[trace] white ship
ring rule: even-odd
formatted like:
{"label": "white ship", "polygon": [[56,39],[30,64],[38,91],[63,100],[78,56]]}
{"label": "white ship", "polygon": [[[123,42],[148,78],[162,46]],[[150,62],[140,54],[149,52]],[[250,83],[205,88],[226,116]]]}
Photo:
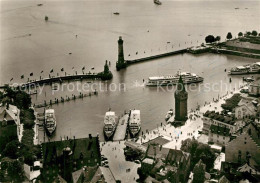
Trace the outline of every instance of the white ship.
{"label": "white ship", "polygon": [[148,86],[157,86],[176,85],[178,82],[181,75],[183,82],[183,83],[187,84],[194,83],[198,83],[203,81],[204,80],[203,77],[201,77],[193,73],[185,72],[179,72],[175,75],[159,76],[150,77],[148,78],[148,82],[145,84]]}
{"label": "white ship", "polygon": [[55,113],[54,109],[47,109],[45,112],[45,127],[47,134],[47,135],[51,136],[54,132],[56,129],[56,122]]}
{"label": "white ship", "polygon": [[141,128],[140,112],[140,110],[131,110],[130,112],[129,123],[129,127],[130,135],[132,135],[134,137],[138,134]]}
{"label": "white ship", "polygon": [[113,135],[116,129],[116,125],[117,125],[115,118],[115,112],[109,111],[107,112],[106,113],[104,119],[104,126],[103,130],[105,135],[107,139],[110,139]]}
{"label": "white ship", "polygon": [[255,63],[250,65],[239,66],[232,68],[231,69],[228,73],[228,74],[233,75],[251,74],[259,73],[260,71],[260,62]]}

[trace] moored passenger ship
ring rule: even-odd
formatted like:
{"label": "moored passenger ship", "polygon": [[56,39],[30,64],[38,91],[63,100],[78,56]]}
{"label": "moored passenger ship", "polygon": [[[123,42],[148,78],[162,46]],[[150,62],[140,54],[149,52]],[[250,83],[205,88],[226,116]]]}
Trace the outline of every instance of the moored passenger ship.
{"label": "moored passenger ship", "polygon": [[131,136],[135,137],[139,132],[141,128],[140,112],[140,110],[130,110],[129,125],[129,131]]}
{"label": "moored passenger ship", "polygon": [[250,65],[239,66],[232,68],[231,69],[228,73],[228,74],[232,75],[236,75],[251,74],[255,74],[260,72],[260,62],[255,63]]}
{"label": "moored passenger ship", "polygon": [[109,112],[106,112],[104,119],[104,126],[103,130],[106,138],[109,139],[112,137],[116,129],[116,125],[117,125],[115,118],[115,112],[111,111],[107,111]]}
{"label": "moored passenger ship", "polygon": [[150,77],[148,78],[148,82],[145,84],[148,86],[162,86],[171,85],[175,85],[177,84],[180,77],[181,76],[183,80],[183,83],[187,84],[196,83],[202,82],[204,79],[203,77],[199,76],[196,74],[188,72],[179,72],[175,75],[158,76]]}
{"label": "moored passenger ship", "polygon": [[54,132],[56,129],[56,122],[55,113],[54,109],[48,109],[46,110],[45,111],[45,121],[44,125],[48,136],[51,136]]}

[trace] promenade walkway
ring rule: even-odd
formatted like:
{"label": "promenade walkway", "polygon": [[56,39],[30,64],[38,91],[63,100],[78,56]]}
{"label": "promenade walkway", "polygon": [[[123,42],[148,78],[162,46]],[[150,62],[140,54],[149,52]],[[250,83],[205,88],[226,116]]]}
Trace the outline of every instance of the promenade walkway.
{"label": "promenade walkway", "polygon": [[118,122],[117,128],[114,135],[113,140],[114,141],[120,141],[124,140],[126,136],[126,132],[128,124],[129,114],[125,114],[124,116],[119,119],[119,124]]}

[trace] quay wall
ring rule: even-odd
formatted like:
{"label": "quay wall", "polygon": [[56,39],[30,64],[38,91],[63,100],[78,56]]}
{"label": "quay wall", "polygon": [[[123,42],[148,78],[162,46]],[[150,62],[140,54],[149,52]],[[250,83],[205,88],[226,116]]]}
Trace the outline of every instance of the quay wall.
{"label": "quay wall", "polygon": [[254,58],[256,59],[260,59],[260,54],[247,53],[231,50],[221,49],[215,50],[211,49],[211,52],[214,53],[219,53],[233,55],[245,57]]}

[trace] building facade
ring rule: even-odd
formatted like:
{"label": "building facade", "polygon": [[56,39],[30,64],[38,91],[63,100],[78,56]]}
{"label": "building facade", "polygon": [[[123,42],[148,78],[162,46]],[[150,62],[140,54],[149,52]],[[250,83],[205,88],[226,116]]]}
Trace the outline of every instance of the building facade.
{"label": "building facade", "polygon": [[203,133],[208,135],[210,133],[210,129],[211,125],[213,125],[229,129],[231,134],[236,132],[238,129],[238,127],[236,125],[236,121],[229,116],[227,116],[220,114],[216,113],[213,111],[207,111],[203,116],[202,121],[203,119],[203,127],[202,131]]}
{"label": "building facade", "polygon": [[251,164],[255,164],[260,165],[260,130],[255,124],[251,123],[239,131],[236,138],[228,143],[226,146],[225,151],[225,161],[231,163],[237,163],[242,164],[247,162],[249,161],[249,157],[250,159]]}
{"label": "building facade", "polygon": [[212,142],[219,145],[224,146],[230,141],[230,129],[227,128],[214,125],[211,125],[209,135],[209,142]]}
{"label": "building facade", "polygon": [[238,105],[235,109],[235,116],[237,119],[241,119],[251,116],[255,116],[257,111],[256,106],[251,102],[253,102],[252,99],[248,99],[242,98],[238,104]]}

